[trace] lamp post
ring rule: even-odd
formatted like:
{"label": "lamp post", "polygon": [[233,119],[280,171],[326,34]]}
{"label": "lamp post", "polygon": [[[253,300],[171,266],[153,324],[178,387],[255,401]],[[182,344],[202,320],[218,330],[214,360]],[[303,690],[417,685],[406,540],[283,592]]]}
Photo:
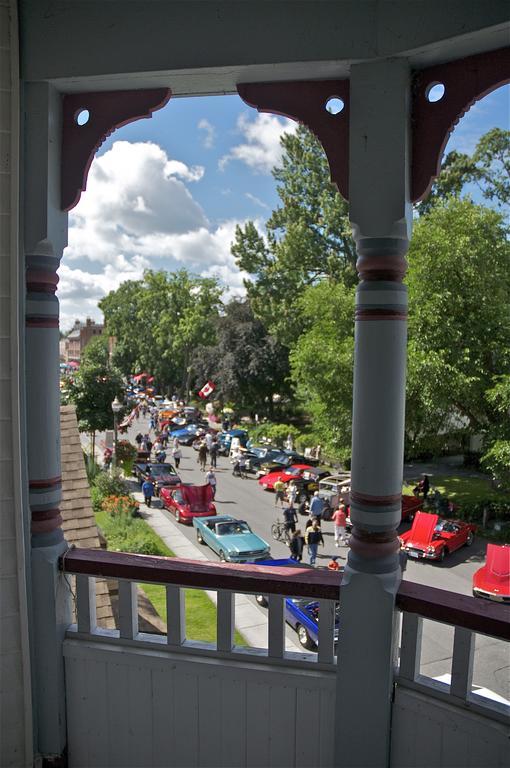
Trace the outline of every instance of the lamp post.
{"label": "lamp post", "polygon": [[116,396],[114,400],[111,405],[113,413],[114,419],[114,436],[113,467],[117,468],[117,428],[118,430],[117,420],[118,414],[121,410],[123,406]]}

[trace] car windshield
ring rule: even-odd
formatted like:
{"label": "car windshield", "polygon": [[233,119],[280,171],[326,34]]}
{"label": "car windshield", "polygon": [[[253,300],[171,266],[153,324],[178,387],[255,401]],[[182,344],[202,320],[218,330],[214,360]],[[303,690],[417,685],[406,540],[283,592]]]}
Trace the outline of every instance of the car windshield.
{"label": "car windshield", "polygon": [[181,492],[179,491],[175,491],[173,495],[174,500],[178,503],[181,504],[185,503],[184,502],[184,498]]}
{"label": "car windshield", "polygon": [[251,529],[247,523],[243,521],[229,521],[231,522],[218,523],[216,526],[216,533],[218,536],[231,535],[235,535],[242,534],[251,533]]}
{"label": "car windshield", "polygon": [[295,476],[300,475],[301,471],[299,468],[296,468],[292,467],[287,470],[286,469],[286,474],[294,475]]}
{"label": "car windshield", "polygon": [[439,520],[435,527],[435,532],[446,532],[451,533],[455,532],[459,529],[453,522],[445,520]]}
{"label": "car windshield", "polygon": [[250,449],[250,453],[258,458],[262,458],[266,456],[267,454],[267,449],[263,448],[253,447],[251,448]]}
{"label": "car windshield", "polygon": [[171,465],[152,465],[151,470],[151,474],[158,476],[170,474],[175,475],[176,473],[174,469]]}

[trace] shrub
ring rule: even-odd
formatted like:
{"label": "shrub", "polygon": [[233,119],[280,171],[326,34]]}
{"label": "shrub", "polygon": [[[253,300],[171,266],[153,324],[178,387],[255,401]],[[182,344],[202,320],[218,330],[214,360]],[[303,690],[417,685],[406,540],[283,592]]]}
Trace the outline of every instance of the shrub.
{"label": "shrub", "polygon": [[135,446],[131,444],[129,440],[117,440],[116,453],[117,461],[122,464],[128,461],[132,461],[136,458],[137,454],[137,450]]}
{"label": "shrub", "polygon": [[103,499],[101,506],[102,510],[114,516],[134,516],[138,513],[139,505],[130,495],[112,495]]}
{"label": "shrub", "polygon": [[108,543],[108,550],[113,551],[118,551],[152,555],[171,556],[171,552],[164,543],[143,519],[131,517],[127,515],[107,515],[103,513],[101,517],[101,529]]}
{"label": "shrub", "polygon": [[93,508],[96,513],[101,510],[104,499],[110,496],[127,496],[129,493],[129,485],[123,478],[118,470],[110,472],[102,470],[96,475],[92,483],[90,490]]}
{"label": "shrub", "polygon": [[299,429],[291,425],[274,423],[270,422],[265,422],[254,427],[249,430],[251,440],[255,442],[259,441],[263,438],[267,439],[274,445],[278,447],[283,447],[288,436],[290,433],[296,445],[300,438],[301,434]]}

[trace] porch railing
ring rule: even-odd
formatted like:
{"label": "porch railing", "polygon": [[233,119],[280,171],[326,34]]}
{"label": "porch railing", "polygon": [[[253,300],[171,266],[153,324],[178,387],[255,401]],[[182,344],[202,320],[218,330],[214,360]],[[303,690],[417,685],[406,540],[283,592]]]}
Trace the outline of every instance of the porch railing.
{"label": "porch railing", "polygon": [[[335,605],[341,591],[341,577],[338,573],[316,570],[217,563],[127,554],[98,550],[72,549],[61,560],[62,571],[76,576],[76,625],[69,628],[68,637],[156,648],[161,651],[194,653],[234,659],[298,665],[333,671],[336,663],[334,652]],[[396,660],[395,681],[398,687],[414,690],[506,723],[510,710],[503,697],[482,696],[473,689],[473,663],[476,634],[507,642],[510,638],[510,607],[426,586],[403,581],[399,590],[396,603],[401,624],[400,642]],[[308,598],[319,601],[318,654],[294,653],[285,650],[285,601],[287,597]],[[265,595],[268,599],[268,649],[244,648],[234,644],[236,594]],[[184,588],[217,590],[217,635],[215,646],[186,639]],[[454,636],[448,683],[421,673],[422,635],[424,619],[454,627]],[[152,583],[166,586],[167,632],[164,636],[138,632],[136,586],[140,583]],[[95,582],[97,578],[116,579],[119,585],[119,630],[103,630],[96,626]]]}

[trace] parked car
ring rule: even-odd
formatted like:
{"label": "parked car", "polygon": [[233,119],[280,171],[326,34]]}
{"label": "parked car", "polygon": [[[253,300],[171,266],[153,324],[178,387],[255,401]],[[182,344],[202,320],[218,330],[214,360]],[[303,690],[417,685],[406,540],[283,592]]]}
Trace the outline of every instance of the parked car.
{"label": "parked car", "polygon": [[242,429],[235,428],[225,431],[223,431],[218,434],[219,452],[222,455],[228,456],[229,454],[233,438],[236,438],[239,442],[238,444],[242,447],[246,447],[249,441],[249,437],[247,431]]}
{"label": "parked car", "polygon": [[139,462],[133,465],[133,473],[141,486],[149,474],[153,479],[156,497],[160,494],[161,489],[168,486],[174,486],[181,483],[181,479],[172,465],[167,463],[157,463]]}
{"label": "parked car", "polygon": [[486,561],[484,565],[473,574],[473,595],[495,601],[510,603],[510,544],[497,544],[489,543],[487,546]]}
{"label": "parked car", "polygon": [[[319,602],[310,598],[285,598],[285,620],[296,632],[300,643],[306,650],[317,650],[318,640]],[[256,562],[257,565],[296,568],[312,568],[309,565],[297,562],[290,559],[270,559]],[[336,646],[339,634],[339,605],[337,602],[335,610],[335,618],[334,641]],[[259,604],[265,607],[269,604],[267,598],[259,594],[256,598]]]}
{"label": "parked car", "polygon": [[308,472],[314,468],[306,464],[296,464],[289,467],[274,471],[259,478],[258,482],[264,490],[274,490],[274,485],[277,480],[280,480],[285,483],[295,480],[303,478],[305,472]]}
{"label": "parked car", "polygon": [[246,472],[255,473],[259,470],[262,463],[271,462],[274,458],[282,453],[281,449],[277,448],[272,448],[265,446],[251,446],[245,453],[245,458]]}
{"label": "parked car", "polygon": [[464,546],[470,546],[473,542],[476,529],[476,525],[458,520],[450,520],[441,518],[437,515],[421,511],[417,511],[415,515],[413,524],[411,529],[399,537],[401,544],[401,549],[413,558],[443,561],[448,554]]}
{"label": "parked car", "polygon": [[303,464],[309,467],[316,466],[318,462],[316,460],[308,458],[294,451],[280,449],[278,454],[269,458],[269,460],[261,462],[260,466],[256,473],[257,477],[259,478],[274,471],[297,464]]}
{"label": "parked car", "polygon": [[196,530],[197,539],[200,544],[208,545],[219,556],[220,560],[239,563],[267,558],[270,553],[270,546],[265,540],[253,533],[250,527],[246,522],[227,515],[210,517],[193,517],[193,525]]}
{"label": "parked car", "polygon": [[216,508],[213,502],[213,489],[211,485],[207,484],[198,486],[186,485],[180,485],[173,487],[166,487],[161,489],[160,496],[163,506],[175,516],[177,522],[191,524],[194,517],[208,517],[216,515]]}
{"label": "parked car", "polygon": [[319,495],[332,510],[336,509],[341,501],[345,504],[349,504],[350,499],[351,477],[350,472],[341,472],[343,473],[330,474],[319,480]]}
{"label": "parked car", "polygon": [[193,424],[188,424],[183,427],[178,427],[171,429],[170,436],[170,440],[171,440],[177,437],[179,441],[182,445],[191,445],[199,434],[205,433],[205,428],[195,423]]}
{"label": "parked car", "polygon": [[[412,522],[414,519],[417,512],[419,511],[423,504],[422,499],[412,495],[402,495],[402,505],[401,522]],[[346,530],[349,531],[352,529],[352,525],[350,517],[350,507],[348,507],[348,515],[346,521]],[[349,505],[349,500],[345,504]]]}

